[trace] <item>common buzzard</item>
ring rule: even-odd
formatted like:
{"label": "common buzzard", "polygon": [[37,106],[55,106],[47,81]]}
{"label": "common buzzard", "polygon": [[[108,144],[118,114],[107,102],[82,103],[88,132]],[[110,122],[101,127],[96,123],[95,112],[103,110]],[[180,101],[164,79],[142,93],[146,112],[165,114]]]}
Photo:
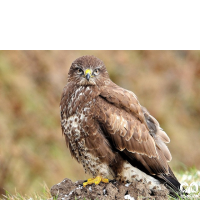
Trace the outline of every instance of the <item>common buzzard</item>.
{"label": "common buzzard", "polygon": [[160,184],[163,183],[172,190],[179,192],[180,184],[170,168],[168,163],[172,158],[169,150],[165,143],[169,143],[170,139],[160,126],[158,122],[154,117],[150,115],[146,108],[140,105],[139,101],[134,93],[118,86],[110,80],[108,73],[104,64],[101,60],[93,56],[84,56],[75,60],[72,64],[68,74],[68,80],[67,84],[64,88],[60,104],[61,116],[61,125],[63,134],[65,135],[66,143],[69,148],[72,155],[77,161],[83,165],[86,173],[90,173],[93,177],[83,184],[85,186],[93,183],[98,184],[101,182],[108,182],[108,176],[111,175],[117,180],[124,182],[131,182],[136,179],[148,184],[150,189],[155,188],[160,188]]}

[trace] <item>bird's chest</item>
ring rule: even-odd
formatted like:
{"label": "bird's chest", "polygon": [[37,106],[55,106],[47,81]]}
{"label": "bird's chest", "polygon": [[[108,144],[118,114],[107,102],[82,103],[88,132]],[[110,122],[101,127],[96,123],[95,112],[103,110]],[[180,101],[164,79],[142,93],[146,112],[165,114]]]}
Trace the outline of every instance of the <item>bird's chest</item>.
{"label": "bird's chest", "polygon": [[66,132],[65,133],[71,142],[75,142],[77,143],[81,141],[83,139],[89,135],[89,126],[93,124],[94,122],[92,117],[90,113],[90,108],[88,107],[84,107],[83,109],[77,110],[79,111],[72,114],[72,115],[68,117],[65,123],[65,128]]}
{"label": "bird's chest", "polygon": [[70,144],[70,148],[72,148],[72,151],[76,152],[78,151],[79,153],[84,150],[85,146],[85,139],[89,136],[91,129],[90,127],[94,126],[94,120],[93,116],[95,104],[95,98],[91,89],[91,88],[87,87],[89,88],[80,88],[77,90],[68,98],[66,106],[64,113],[64,115],[66,115],[61,122],[63,127],[64,127],[64,132],[65,134],[68,138]]}
{"label": "bird's chest", "polygon": [[80,121],[79,123],[86,117],[88,117],[93,111],[95,102],[96,94],[95,90],[90,86],[86,87],[80,86],[80,87],[73,91],[73,93],[68,96],[65,109],[66,116],[68,121],[70,121],[74,115],[76,120],[77,116]]}

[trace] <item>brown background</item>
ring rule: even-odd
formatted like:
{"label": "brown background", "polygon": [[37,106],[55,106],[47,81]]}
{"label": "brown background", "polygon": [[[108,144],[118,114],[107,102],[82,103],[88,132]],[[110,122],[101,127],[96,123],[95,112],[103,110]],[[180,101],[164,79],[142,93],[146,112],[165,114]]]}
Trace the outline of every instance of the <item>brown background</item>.
{"label": "brown background", "polygon": [[64,137],[62,137],[60,126],[59,106],[62,90],[67,81],[67,76],[68,70],[72,62],[77,58],[83,55],[94,55],[103,60],[113,81],[124,88],[131,90],[137,95],[139,100],[160,123],[162,128],[167,132],[171,139],[171,143],[168,145],[172,153],[173,159],[171,163],[172,168],[177,171],[186,169],[192,167],[200,168],[200,55],[200,51],[0,51],[0,188],[4,188],[12,193],[16,190],[21,193],[28,194],[42,190],[43,181],[50,187],[67,177],[73,180],[84,179],[88,177],[78,163],[72,159],[65,145]]}

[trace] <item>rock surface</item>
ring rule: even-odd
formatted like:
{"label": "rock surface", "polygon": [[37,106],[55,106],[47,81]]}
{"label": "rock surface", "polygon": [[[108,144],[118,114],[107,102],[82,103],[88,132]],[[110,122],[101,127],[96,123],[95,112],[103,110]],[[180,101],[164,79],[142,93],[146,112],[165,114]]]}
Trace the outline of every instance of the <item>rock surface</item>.
{"label": "rock surface", "polygon": [[163,200],[168,199],[168,191],[163,185],[161,190],[156,190],[150,191],[147,187],[147,185],[141,182],[136,181],[130,184],[126,184],[111,180],[109,183],[101,183],[98,185],[92,185],[84,187],[82,185],[84,181],[78,181],[74,183],[69,179],[65,178],[62,182],[55,185],[51,188],[51,193],[52,197],[56,197],[57,199],[58,200],[73,200],[77,199],[86,200],[122,200],[126,199],[133,200],[154,200],[152,199],[159,200]]}

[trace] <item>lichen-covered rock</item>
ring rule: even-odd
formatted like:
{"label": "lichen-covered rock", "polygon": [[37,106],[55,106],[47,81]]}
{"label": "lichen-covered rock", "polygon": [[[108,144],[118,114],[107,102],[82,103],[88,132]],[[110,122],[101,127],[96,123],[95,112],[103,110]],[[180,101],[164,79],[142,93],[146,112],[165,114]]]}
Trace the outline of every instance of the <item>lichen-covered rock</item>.
{"label": "lichen-covered rock", "polygon": [[98,199],[99,200],[122,200],[126,199],[135,200],[144,200],[146,199],[151,200],[155,199],[162,200],[168,199],[168,191],[163,185],[161,190],[152,190],[154,191],[149,190],[147,185],[141,182],[136,181],[130,184],[126,184],[111,180],[110,183],[101,183],[98,185],[89,185],[85,187],[82,186],[82,185],[84,181],[78,181],[74,183],[69,179],[65,178],[62,182],[55,185],[51,188],[51,193],[52,197],[56,197],[57,199],[58,200],[73,200],[77,199],[94,200]]}

